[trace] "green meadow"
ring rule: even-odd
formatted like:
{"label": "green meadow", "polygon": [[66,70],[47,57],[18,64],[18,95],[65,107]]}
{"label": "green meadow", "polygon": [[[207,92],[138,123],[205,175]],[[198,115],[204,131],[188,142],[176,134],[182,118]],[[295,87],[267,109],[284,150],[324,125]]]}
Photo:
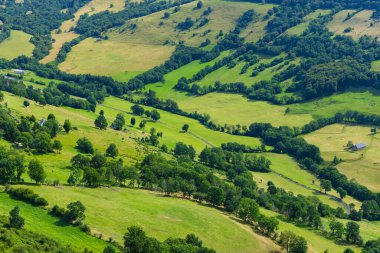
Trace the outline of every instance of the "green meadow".
{"label": "green meadow", "polygon": [[25,202],[12,199],[8,194],[1,192],[0,195],[0,214],[8,216],[11,209],[18,205],[20,209],[20,213],[25,220],[25,228],[37,233],[41,233],[43,230],[43,234],[51,238],[56,240],[64,245],[69,244],[74,248],[82,251],[86,248],[95,252],[101,252],[107,244],[106,242],[83,232],[77,227],[71,226],[60,221],[59,219],[48,214],[47,210],[27,204]]}
{"label": "green meadow", "polygon": [[286,125],[291,126],[302,126],[308,123],[312,120],[312,116],[309,114],[290,114],[286,113],[286,106],[282,106],[274,105],[264,101],[253,101],[246,98],[241,95],[236,94],[216,93],[211,93],[201,96],[195,96],[189,97],[179,102],[179,107],[184,110],[190,112],[196,111],[209,114],[215,123],[224,124],[235,124],[248,125],[254,122],[270,123],[276,126]]}
{"label": "green meadow", "polygon": [[293,104],[288,106],[290,109],[290,114],[311,114],[315,118],[330,117],[334,115],[338,112],[343,112],[354,109],[354,110],[366,113],[379,114],[380,110],[380,94],[377,90],[369,88],[353,88],[343,93],[339,93],[332,96],[327,97],[313,100],[309,102]]}
{"label": "green meadow", "polygon": [[299,35],[303,33],[308,27],[311,21],[312,21],[318,18],[318,17],[327,15],[332,11],[330,10],[325,10],[319,9],[305,16],[303,20],[305,21],[287,30],[286,33],[290,35]]}
{"label": "green meadow", "polygon": [[6,39],[2,42],[0,44],[0,58],[4,58],[8,60],[11,60],[18,57],[19,56],[23,55],[28,56],[32,56],[32,53],[34,49],[34,45],[29,41],[32,36],[21,31],[15,30],[11,30],[11,32],[10,37]]}
{"label": "green meadow", "polygon": [[[173,148],[177,142],[181,141],[189,145],[193,145],[197,152],[200,152],[205,146],[219,146],[223,143],[231,142],[235,142],[248,145],[248,146],[255,147],[261,144],[260,139],[242,136],[230,135],[229,134],[211,130],[202,125],[197,121],[189,118],[169,113],[162,110],[158,110],[161,116],[159,122],[148,121],[143,131],[149,132],[152,127],[159,131],[163,132],[163,136],[160,140],[161,143],[165,143],[169,148]],[[137,121],[136,125],[142,120],[148,120],[144,117],[140,117],[131,115],[131,110],[130,108],[133,104],[127,101],[113,97],[109,97],[105,99],[104,103],[98,106],[98,110],[102,109],[105,111],[105,115],[111,120],[115,117],[117,113],[124,113],[127,122],[129,122],[131,117],[135,117]],[[188,133],[184,133],[180,130],[184,124],[188,124],[190,127]],[[145,107],[146,109],[151,110],[155,108]]]}
{"label": "green meadow", "polygon": [[[29,187],[49,201],[51,205],[56,204],[63,206],[74,200],[80,200],[86,207],[86,222],[95,234],[102,234],[104,239],[111,237],[118,242],[122,242],[122,237],[126,231],[128,226],[139,225],[146,231],[148,236],[153,236],[161,240],[171,237],[183,237],[190,233],[196,233],[207,247],[211,247],[221,253],[238,252],[252,252],[252,248],[260,252],[269,252],[277,248],[271,240],[253,233],[250,228],[235,221],[226,214],[214,208],[210,208],[185,199],[166,197],[158,193],[143,190],[119,188],[98,188],[94,189],[71,187],[58,188],[42,186],[40,187]],[[58,200],[55,196],[60,196]]]}
{"label": "green meadow", "polygon": [[[227,33],[232,30],[237,19],[246,11],[253,8],[262,17],[265,13],[274,6],[269,4],[259,4],[242,1],[206,0],[201,9],[196,9],[196,2],[192,2],[187,4],[181,5],[179,12],[174,12],[173,9],[162,11],[131,20],[123,26],[111,30],[107,33],[111,39],[122,42],[128,42],[141,44],[162,45],[168,42],[173,44],[177,44],[182,41],[191,46],[198,46],[208,38],[212,44],[216,43],[219,32]],[[177,27],[178,23],[183,22],[188,16],[195,21],[195,25],[189,29],[181,32]],[[212,8],[212,12],[207,17],[209,21],[204,26],[199,26],[200,22],[204,19],[203,13],[208,7]],[[171,13],[167,19],[162,18],[165,12]],[[135,28],[131,30],[131,24],[136,24]]]}
{"label": "green meadow", "polygon": [[[327,160],[330,161],[336,156],[343,160],[337,167],[341,173],[345,174],[350,179],[352,179],[376,192],[380,191],[379,181],[380,163],[379,151],[380,145],[380,138],[378,134],[372,136],[370,131],[371,127],[367,126],[349,125],[334,124],[318,130],[305,136],[305,138],[308,142],[318,146],[320,148],[322,156]],[[346,146],[349,141],[355,144],[358,143],[365,143],[368,148],[354,152],[347,150]]]}
{"label": "green meadow", "polygon": [[[306,196],[316,196],[324,203],[336,208],[337,207],[343,207],[342,204],[334,200],[329,196],[323,193],[320,193],[320,181],[316,176],[304,170],[297,164],[295,160],[288,156],[283,154],[265,153],[263,155],[271,161],[271,170],[274,172],[266,173],[253,172],[254,178],[260,188],[267,189],[267,181],[272,181],[276,186],[292,192],[297,195],[300,194]],[[343,201],[348,204],[353,203],[356,207],[360,207],[361,203],[348,195]],[[338,198],[339,197],[338,193],[334,190],[328,193]]]}
{"label": "green meadow", "polygon": [[211,66],[224,57],[228,55],[231,52],[225,51],[220,54],[220,56],[213,60],[209,62],[204,63],[199,60],[190,62],[189,64],[185,65],[180,68],[169,73],[164,76],[164,82],[158,82],[153,84],[149,84],[145,86],[145,90],[151,90],[155,91],[158,97],[166,99],[171,99],[178,102],[185,100],[192,97],[185,92],[181,92],[173,89],[181,77],[190,78],[199,71],[207,66]]}

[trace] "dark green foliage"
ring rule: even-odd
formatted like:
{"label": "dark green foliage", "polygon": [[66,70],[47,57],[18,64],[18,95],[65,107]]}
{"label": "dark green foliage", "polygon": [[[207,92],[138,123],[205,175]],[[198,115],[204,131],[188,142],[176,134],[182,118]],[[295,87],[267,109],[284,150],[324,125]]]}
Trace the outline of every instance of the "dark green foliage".
{"label": "dark green foliage", "polygon": [[147,236],[141,227],[136,226],[132,226],[128,228],[128,232],[123,237],[124,241],[124,245],[126,252],[131,253],[162,253],[166,252],[173,253],[179,252],[198,253],[215,253],[215,251],[202,246],[203,243],[196,236],[192,234],[187,235],[185,239],[170,238],[164,241],[165,242],[160,242],[156,239]]}
{"label": "dark green foliage", "polygon": [[92,154],[94,153],[94,149],[92,144],[88,138],[84,137],[77,140],[77,149],[81,152],[87,154]]}
{"label": "dark green foliage", "polygon": [[111,157],[114,158],[117,156],[118,156],[118,149],[116,145],[114,144],[110,144],[106,151],[106,155]]}
{"label": "dark green foliage", "polygon": [[46,177],[46,174],[42,165],[37,159],[34,159],[30,161],[28,167],[28,174],[30,178],[36,182],[36,184],[38,184],[44,181]]}
{"label": "dark green foliage", "polygon": [[74,224],[81,224],[84,219],[85,219],[85,215],[84,213],[86,209],[85,206],[79,201],[75,201],[77,202],[72,202],[67,205],[67,210],[65,213],[65,219],[70,222]]}
{"label": "dark green foliage", "polygon": [[136,122],[136,119],[133,117],[132,116],[130,123],[133,127],[134,126]]}
{"label": "dark green foliage", "polygon": [[185,21],[178,23],[177,28],[181,30],[181,31],[188,30],[194,25],[194,21],[189,17],[188,16],[185,20]]}
{"label": "dark green foliage", "polygon": [[375,200],[367,200],[362,203],[361,210],[363,214],[363,218],[367,219],[368,220],[379,220],[380,218],[380,208],[378,204]]}
{"label": "dark green foliage", "polygon": [[38,153],[45,154],[51,152],[52,150],[51,136],[48,133],[44,132],[38,132],[35,136],[34,140],[32,144],[32,147],[36,149]]}
{"label": "dark green foliage", "polygon": [[360,226],[357,223],[353,222],[348,222],[346,225],[346,233],[345,231],[346,237],[346,241],[352,243],[356,244],[360,244],[362,241],[362,240],[359,233]]}
{"label": "dark green foliage", "polygon": [[259,217],[259,205],[254,200],[246,198],[242,198],[240,201],[237,211],[237,216],[247,223],[252,223],[253,221],[257,221]]}
{"label": "dark green foliage", "polygon": [[187,132],[188,132],[189,128],[189,125],[188,124],[184,124],[182,128],[182,131]]}
{"label": "dark green foliage", "polygon": [[306,240],[302,237],[297,235],[290,231],[286,231],[282,232],[279,239],[279,243],[282,248],[288,253],[306,253],[308,248]]}
{"label": "dark green foliage", "polygon": [[183,156],[187,156],[191,159],[194,159],[196,154],[195,150],[191,145],[187,145],[181,142],[177,142],[175,147],[174,150],[174,155],[178,157]]}
{"label": "dark green foliage", "polygon": [[6,184],[9,183],[16,182],[20,182],[22,174],[25,172],[24,164],[24,160],[23,156],[14,150],[8,150],[4,147],[0,147],[0,183]]}
{"label": "dark green foliage", "polygon": [[100,129],[103,130],[105,130],[107,128],[108,124],[106,119],[104,115],[99,115],[95,121],[94,122],[95,126]]}
{"label": "dark green foliage", "polygon": [[141,116],[143,115],[145,111],[143,107],[139,105],[136,104],[131,107],[132,113],[136,115]]}
{"label": "dark green foliage", "polygon": [[114,248],[110,246],[106,246],[104,250],[103,249],[103,253],[116,253],[115,249]]}
{"label": "dark green foliage", "polygon": [[9,214],[10,214],[9,221],[9,227],[17,229],[21,229],[24,225],[25,221],[24,218],[21,217],[19,213],[20,210],[18,206],[17,206],[11,210]]}
{"label": "dark green foliage", "polygon": [[[362,249],[362,253],[376,253],[380,252],[380,239],[376,240],[373,240],[367,241],[365,245],[363,251]],[[350,253],[349,251],[348,253]]]}
{"label": "dark green foliage", "polygon": [[6,188],[6,193],[13,197],[13,198],[21,200],[36,206],[48,206],[48,204],[47,200],[41,197],[30,189],[24,188],[17,188],[9,187],[11,188]]}
{"label": "dark green foliage", "polygon": [[59,244],[59,243],[40,234],[35,233],[28,230],[22,229],[6,228],[8,221],[7,217],[0,216],[0,252],[36,252],[55,253],[59,252],[70,253],[80,253],[67,246],[65,247]]}
{"label": "dark green foliage", "polygon": [[66,133],[68,133],[72,130],[72,126],[70,120],[69,121],[68,119],[64,121],[64,123],[63,127]]}
{"label": "dark green foliage", "polygon": [[125,119],[123,115],[124,114],[118,113],[120,114],[117,114],[115,119],[111,125],[111,129],[112,128],[116,130],[120,130],[119,131],[123,129],[123,127],[125,124]]}

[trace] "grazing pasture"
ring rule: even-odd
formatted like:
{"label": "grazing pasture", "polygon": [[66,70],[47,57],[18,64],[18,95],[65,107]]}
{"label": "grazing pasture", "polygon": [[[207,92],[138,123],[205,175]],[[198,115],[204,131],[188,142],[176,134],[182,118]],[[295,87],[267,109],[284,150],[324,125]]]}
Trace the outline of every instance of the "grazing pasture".
{"label": "grazing pasture", "polygon": [[378,37],[380,34],[380,24],[378,20],[372,19],[373,11],[371,10],[363,10],[359,11],[355,10],[343,10],[334,15],[333,19],[327,26],[330,30],[336,34],[343,35],[347,35],[351,36],[355,39],[359,39],[361,36],[366,35],[374,37]]}
{"label": "grazing pasture", "polygon": [[354,110],[366,113],[379,114],[380,110],[380,95],[379,91],[374,89],[368,88],[358,88],[354,89],[350,89],[343,93],[338,93],[331,96],[318,99],[312,100],[308,102],[293,104],[288,106],[290,110],[288,114],[311,114],[314,118],[318,118],[329,117],[333,116],[338,112],[344,112],[348,110]]}
{"label": "grazing pasture", "polygon": [[47,210],[27,204],[25,202],[16,200],[9,197],[9,195],[3,192],[0,192],[0,214],[8,216],[10,211],[16,206],[19,206],[20,210],[20,214],[25,220],[25,228],[34,232],[39,233],[56,240],[63,245],[69,244],[74,248],[82,252],[84,248],[86,248],[95,252],[101,252],[106,247],[107,243],[104,241],[83,232],[77,227],[71,226],[50,215]]}
{"label": "grazing pasture", "polygon": [[[198,60],[197,61],[193,61],[188,64],[181,67],[165,75],[164,76],[164,82],[158,82],[153,84],[149,84],[145,86],[145,90],[151,90],[155,91],[157,96],[164,99],[171,99],[177,102],[180,102],[193,97],[186,92],[182,92],[174,89],[174,87],[178,81],[181,77],[190,78],[199,71],[207,66],[211,66],[221,59],[229,54],[231,52],[225,51],[220,54],[220,56],[213,60],[208,62],[202,62]],[[118,81],[119,79],[114,78]]]}
{"label": "grazing pasture", "polygon": [[84,74],[86,73],[98,75],[106,75],[111,76],[126,71],[131,71],[131,72],[147,70],[161,64],[167,59],[168,59],[174,50],[174,46],[166,46],[142,44],[137,44],[115,41],[111,39],[107,40],[100,40],[93,38],[88,38],[77,45],[73,47],[71,52],[68,55],[66,61],[60,64],[59,67],[62,71],[75,74]]}
{"label": "grazing pasture", "polygon": [[313,120],[310,114],[286,114],[286,106],[282,106],[274,105],[264,101],[252,101],[240,95],[235,94],[215,93],[210,93],[205,95],[196,97],[191,97],[179,102],[179,107],[186,111],[191,112],[196,111],[209,114],[215,123],[224,124],[240,124],[249,126],[250,123],[257,122],[270,123],[276,126],[286,125],[291,126],[301,126]]}
{"label": "grazing pasture", "polygon": [[5,58],[3,59],[11,60],[18,57],[19,56],[23,55],[28,56],[32,56],[32,53],[34,49],[34,45],[29,41],[32,36],[21,31],[15,30],[11,30],[10,37],[6,39],[2,42],[0,44],[0,58]]}
{"label": "grazing pasture", "polygon": [[308,27],[311,21],[312,21],[318,18],[319,17],[327,15],[332,11],[330,10],[325,10],[319,9],[311,13],[304,17],[304,22],[301,23],[287,30],[286,33],[290,35],[301,35]]}
{"label": "grazing pasture", "polygon": [[226,214],[216,209],[201,205],[185,199],[166,197],[162,194],[143,190],[120,188],[98,188],[94,189],[71,187],[59,188],[43,186],[39,187],[29,187],[35,192],[48,200],[52,205],[57,204],[63,207],[73,200],[80,200],[86,207],[86,222],[95,234],[102,234],[105,240],[111,237],[118,242],[122,243],[122,238],[128,226],[135,225],[141,226],[146,231],[148,236],[153,236],[163,241],[169,237],[184,237],[190,233],[196,234],[204,242],[205,246],[214,248],[218,252],[226,253],[233,252],[240,253],[257,251],[262,252],[269,252],[277,248],[270,239],[258,235],[252,232],[250,228],[233,220]]}
{"label": "grazing pasture", "polygon": [[73,19],[67,20],[61,24],[60,28],[52,32],[53,42],[53,47],[45,58],[41,60],[41,63],[47,63],[55,60],[56,57],[63,44],[72,40],[79,36],[70,29],[75,28],[80,17],[85,14],[92,15],[107,10],[111,12],[117,12],[123,9],[125,5],[125,0],[92,0],[85,5],[76,12]]}
{"label": "grazing pasture", "polygon": [[[267,189],[267,181],[272,181],[276,186],[292,192],[297,195],[298,194],[306,196],[314,196],[321,200],[322,202],[335,208],[340,207],[344,208],[342,204],[331,198],[330,194],[335,197],[339,197],[339,194],[334,190],[328,192],[329,196],[320,192],[320,182],[317,177],[307,171],[302,169],[291,157],[282,154],[267,153],[262,154],[272,162],[270,168],[273,172],[265,173],[253,172],[254,178],[260,188]],[[353,203],[356,207],[360,207],[361,203],[349,196],[346,196],[343,201],[347,204]]]}
{"label": "grazing pasture", "polygon": [[[109,97],[105,99],[104,103],[98,106],[98,110],[104,110],[107,117],[113,119],[117,113],[121,113],[125,114],[126,122],[129,123],[131,117],[135,117],[138,125],[141,120],[147,120],[147,123],[143,131],[149,132],[151,128],[155,128],[158,131],[163,132],[163,137],[159,139],[161,143],[165,143],[170,148],[174,148],[176,143],[180,141],[184,142],[184,143],[193,145],[193,146],[198,153],[207,146],[219,146],[223,143],[231,142],[235,142],[248,145],[248,146],[255,147],[261,145],[260,139],[256,138],[242,136],[230,135],[229,134],[211,130],[202,125],[197,121],[189,118],[177,115],[161,110],[157,110],[161,116],[160,120],[156,122],[151,121],[144,117],[135,116],[131,115],[131,111],[130,108],[133,104],[121,99],[113,97]],[[182,126],[187,123],[190,127],[188,133],[181,132]],[[145,107],[145,109],[150,110],[155,109],[150,107]]]}
{"label": "grazing pasture", "polygon": [[[196,1],[182,5],[180,9],[176,12],[172,9],[162,11],[146,16],[128,21],[124,26],[111,30],[108,34],[110,38],[116,41],[141,44],[159,45],[168,44],[177,44],[183,40],[187,45],[198,46],[208,38],[214,44],[217,40],[219,32],[227,33],[235,27],[236,20],[246,11],[253,8],[257,13],[263,15],[274,5],[264,4],[266,5],[239,1],[208,0],[203,2],[203,7],[199,9],[195,8],[197,3]],[[192,27],[186,30],[181,30],[177,28],[178,24],[183,21],[189,16],[195,23]],[[207,15],[202,14],[208,7],[212,8],[212,12]],[[169,13],[169,17],[163,18],[165,12]],[[209,20],[205,24],[201,24],[206,18]]]}
{"label": "grazing pasture", "polygon": [[[343,161],[337,165],[337,167],[341,173],[345,174],[349,179],[353,179],[375,192],[380,192],[379,178],[380,172],[380,155],[379,157],[380,139],[378,134],[372,135],[370,131],[371,127],[365,126],[351,125],[335,124],[323,128],[305,136],[305,138],[308,142],[318,146],[320,149],[323,157],[328,161],[332,161],[333,157],[336,156]],[[365,149],[353,152],[347,148],[347,145],[350,140],[353,144],[362,143],[368,145]]]}
{"label": "grazing pasture", "polygon": [[142,132],[133,128],[129,129],[128,132],[119,131],[115,131],[109,128],[104,131],[94,128],[94,121],[96,117],[95,113],[82,110],[65,107],[41,106],[30,100],[30,107],[24,107],[23,102],[25,99],[5,93],[5,98],[3,103],[6,102],[14,115],[20,116],[33,115],[39,120],[43,117],[46,119],[49,113],[53,113],[58,121],[63,125],[64,120],[69,119],[74,127],[78,130],[74,130],[67,134],[62,131],[56,138],[63,144],[63,149],[60,154],[53,153],[42,155],[34,155],[27,153],[25,157],[27,161],[35,157],[41,161],[46,169],[47,179],[51,181],[58,179],[61,183],[65,183],[71,171],[63,168],[70,165],[70,159],[77,154],[76,145],[76,141],[82,137],[86,137],[90,139],[96,149],[104,153],[108,145],[112,143],[116,144],[119,150],[120,157],[124,159],[126,163],[133,163],[142,158],[147,151],[146,147],[137,144],[135,139],[144,136]]}

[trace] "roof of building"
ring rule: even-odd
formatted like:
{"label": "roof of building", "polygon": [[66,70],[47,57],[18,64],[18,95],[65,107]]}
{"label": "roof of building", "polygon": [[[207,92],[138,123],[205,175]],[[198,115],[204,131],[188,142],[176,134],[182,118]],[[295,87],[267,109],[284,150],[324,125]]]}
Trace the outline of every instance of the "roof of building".
{"label": "roof of building", "polygon": [[362,143],[359,143],[354,145],[357,149],[361,149],[366,147],[366,144]]}

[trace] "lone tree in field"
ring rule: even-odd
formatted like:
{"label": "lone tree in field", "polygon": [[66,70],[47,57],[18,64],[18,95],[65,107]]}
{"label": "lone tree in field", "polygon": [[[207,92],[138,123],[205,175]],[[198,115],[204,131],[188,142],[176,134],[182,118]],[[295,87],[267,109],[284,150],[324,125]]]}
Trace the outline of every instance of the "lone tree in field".
{"label": "lone tree in field", "polygon": [[72,130],[72,126],[70,120],[66,119],[64,122],[64,123],[63,127],[66,133],[68,133]]}
{"label": "lone tree in field", "polygon": [[19,212],[20,210],[18,206],[16,206],[11,210],[9,214],[10,214],[9,221],[9,226],[13,228],[20,229],[24,226],[24,218],[20,216]]}
{"label": "lone tree in field", "polygon": [[321,180],[320,185],[321,189],[324,189],[325,190],[325,194],[328,192],[326,191],[331,191],[332,187],[331,181],[327,180]]}
{"label": "lone tree in field", "polygon": [[103,253],[116,253],[115,249],[114,248],[110,246],[106,246],[103,251]]}
{"label": "lone tree in field", "polygon": [[130,121],[130,123],[133,127],[136,123],[136,120],[133,116]]}
{"label": "lone tree in field", "polygon": [[118,131],[122,130],[122,129],[125,124],[125,119],[123,115],[124,114],[119,113],[119,115],[118,113],[115,119],[111,125],[111,127],[115,130],[120,130]]}
{"label": "lone tree in field", "polygon": [[100,114],[97,118],[94,123],[96,127],[102,130],[105,130],[107,128],[108,124],[106,119],[104,115],[104,113],[102,114]]}
{"label": "lone tree in field", "polygon": [[132,113],[136,115],[141,116],[143,115],[145,110],[144,109],[142,106],[136,104],[131,107]]}
{"label": "lone tree in field", "polygon": [[114,158],[117,156],[118,156],[118,149],[116,145],[114,144],[110,144],[106,151],[106,156],[108,156]]}
{"label": "lone tree in field", "polygon": [[157,110],[153,110],[151,113],[151,117],[153,121],[158,121],[160,118],[160,114]]}
{"label": "lone tree in field", "polygon": [[62,147],[63,147],[60,141],[58,140],[54,140],[52,147],[56,152],[56,153],[60,153],[62,151]]}
{"label": "lone tree in field", "polygon": [[92,143],[85,137],[84,137],[77,140],[77,148],[80,152],[88,154],[92,154],[94,153],[94,149]]}
{"label": "lone tree in field", "polygon": [[183,133],[184,132],[188,132],[189,129],[189,125],[188,124],[184,124],[182,128]]}
{"label": "lone tree in field", "polygon": [[237,212],[238,217],[242,219],[244,221],[250,224],[254,221],[258,219],[259,215],[259,205],[254,200],[246,198],[242,198],[240,202],[238,207]]}
{"label": "lone tree in field", "polygon": [[37,159],[34,159],[29,162],[28,170],[28,174],[30,178],[36,182],[36,184],[38,184],[44,181],[46,177],[46,174],[42,165]]}
{"label": "lone tree in field", "polygon": [[148,239],[148,238],[142,228],[137,226],[132,226],[128,228],[128,232],[124,235],[123,240],[124,238],[124,247],[129,250],[128,251],[128,252],[135,253],[145,252],[144,250],[146,246]]}
{"label": "lone tree in field", "polygon": [[198,1],[197,5],[197,9],[201,9],[203,6],[203,2],[202,1]]}
{"label": "lone tree in field", "polygon": [[307,251],[307,241],[302,237],[297,235],[290,231],[285,231],[281,233],[279,242],[281,247],[288,253],[306,253]]}
{"label": "lone tree in field", "polygon": [[30,103],[26,100],[25,99],[23,103],[24,107],[29,107]]}
{"label": "lone tree in field", "polygon": [[357,243],[361,240],[360,233],[360,227],[357,223],[353,222],[347,222],[346,227],[346,241],[348,242]]}
{"label": "lone tree in field", "polygon": [[81,222],[85,219],[85,215],[84,213],[86,209],[84,205],[79,201],[75,201],[77,202],[73,202],[67,205],[67,210],[65,214],[65,216],[66,220],[74,224],[81,224]]}
{"label": "lone tree in field", "polygon": [[347,195],[347,191],[342,188],[343,187],[339,187],[336,189],[339,194],[341,199],[342,199]]}

